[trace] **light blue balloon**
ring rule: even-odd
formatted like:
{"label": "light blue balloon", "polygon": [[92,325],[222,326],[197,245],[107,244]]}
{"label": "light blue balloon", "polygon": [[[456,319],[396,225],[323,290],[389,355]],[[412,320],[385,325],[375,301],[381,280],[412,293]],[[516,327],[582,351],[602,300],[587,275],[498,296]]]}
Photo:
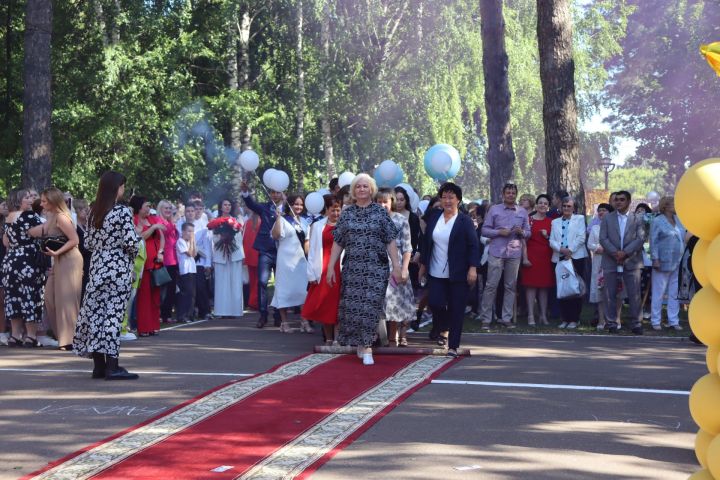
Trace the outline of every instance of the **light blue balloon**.
{"label": "light blue balloon", "polygon": [[453,146],[446,144],[437,144],[426,151],[424,158],[424,166],[427,174],[434,179],[440,181],[446,181],[455,177],[458,173],[461,165],[459,152]]}
{"label": "light blue balloon", "polygon": [[373,176],[379,188],[392,188],[399,183],[402,183],[404,178],[404,174],[402,170],[399,166],[395,165],[396,169],[393,177],[389,178],[385,178],[380,174],[381,170],[379,167],[374,170]]}

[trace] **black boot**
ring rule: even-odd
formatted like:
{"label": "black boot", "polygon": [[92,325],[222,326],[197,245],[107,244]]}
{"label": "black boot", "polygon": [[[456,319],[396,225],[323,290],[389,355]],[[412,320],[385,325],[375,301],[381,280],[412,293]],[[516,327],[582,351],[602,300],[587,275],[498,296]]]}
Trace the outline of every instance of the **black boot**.
{"label": "black boot", "polygon": [[420,324],[422,316],[422,312],[418,309],[416,312],[416,320],[414,320],[410,322],[410,326],[413,330],[417,332],[420,328]]}
{"label": "black boot", "polygon": [[281,325],[282,321],[279,311],[277,308],[275,308],[273,314],[274,321],[274,325],[275,327],[279,327]]}
{"label": "black boot", "polygon": [[98,379],[105,378],[106,365],[105,356],[103,353],[93,352],[92,357],[94,364],[92,375],[92,379]]}
{"label": "black boot", "polygon": [[140,378],[137,374],[130,373],[125,369],[118,365],[118,358],[116,357],[106,356],[106,361],[105,380],[132,380]]}
{"label": "black boot", "polygon": [[267,316],[261,314],[261,315],[256,325],[256,327],[260,329],[264,328],[267,322]]}

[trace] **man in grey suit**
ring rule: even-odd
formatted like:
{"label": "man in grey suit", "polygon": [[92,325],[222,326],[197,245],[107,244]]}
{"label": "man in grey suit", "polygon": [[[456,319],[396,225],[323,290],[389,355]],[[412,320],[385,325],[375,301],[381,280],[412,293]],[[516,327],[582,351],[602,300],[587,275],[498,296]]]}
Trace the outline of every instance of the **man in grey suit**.
{"label": "man in grey suit", "polygon": [[640,282],[643,265],[642,250],[647,234],[643,218],[629,212],[631,194],[625,190],[616,193],[614,201],[615,212],[605,215],[601,223],[599,239],[604,251],[601,264],[604,276],[604,287],[606,298],[606,323],[610,333],[618,333],[617,304],[617,289],[618,277],[622,278],[624,289],[628,297],[630,305],[631,325],[632,333],[641,336],[643,332],[640,315],[641,303],[641,291]]}

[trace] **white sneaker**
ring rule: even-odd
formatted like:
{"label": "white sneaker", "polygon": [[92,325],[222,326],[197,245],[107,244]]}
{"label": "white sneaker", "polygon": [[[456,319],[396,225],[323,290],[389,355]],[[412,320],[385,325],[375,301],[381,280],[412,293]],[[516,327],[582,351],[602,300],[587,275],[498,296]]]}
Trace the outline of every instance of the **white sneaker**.
{"label": "white sneaker", "polygon": [[676,331],[682,331],[683,329],[683,327],[682,326],[678,324],[679,325],[671,325],[668,327]]}
{"label": "white sneaker", "polygon": [[657,331],[661,331],[662,329],[661,325],[659,324],[653,324],[652,327],[653,330]]}
{"label": "white sneaker", "polygon": [[569,329],[576,329],[577,327],[577,323],[575,322],[571,322],[567,324],[566,328]]}
{"label": "white sneaker", "polygon": [[8,343],[9,338],[9,334],[5,333],[0,333],[0,345],[7,345]]}
{"label": "white sneaker", "polygon": [[137,336],[134,334],[130,332],[126,332],[126,333],[121,334],[119,338],[121,342],[122,341],[130,341],[137,340]]}
{"label": "white sneaker", "polygon": [[38,345],[41,346],[56,347],[60,344],[55,340],[47,336],[39,336],[37,337]]}
{"label": "white sneaker", "polygon": [[372,353],[364,353],[362,357],[363,363],[365,365],[373,365],[374,363]]}
{"label": "white sneaker", "polygon": [[566,329],[564,328],[568,327],[568,322],[563,322],[557,326],[559,327],[557,328],[562,329]]}

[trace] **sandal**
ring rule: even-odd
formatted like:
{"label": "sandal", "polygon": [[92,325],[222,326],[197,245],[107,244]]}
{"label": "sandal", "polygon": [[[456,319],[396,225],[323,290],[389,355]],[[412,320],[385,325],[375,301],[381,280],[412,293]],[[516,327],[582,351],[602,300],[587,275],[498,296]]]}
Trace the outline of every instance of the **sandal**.
{"label": "sandal", "polygon": [[437,343],[440,346],[446,346],[447,344],[448,339],[447,338],[443,336],[439,336]]}
{"label": "sandal", "polygon": [[70,344],[66,345],[64,345],[57,348],[61,351],[71,351],[73,350],[73,346]]}
{"label": "sandal", "polygon": [[8,340],[8,347],[21,347],[23,346],[23,342],[22,338],[18,338],[13,336],[10,336]]}
{"label": "sandal", "polygon": [[34,348],[38,347],[38,342],[37,338],[33,338],[29,337],[26,336],[23,345],[23,347],[28,348]]}
{"label": "sandal", "polygon": [[400,337],[399,346],[402,347],[406,347],[408,346],[408,342],[407,338],[403,337],[401,339]]}

